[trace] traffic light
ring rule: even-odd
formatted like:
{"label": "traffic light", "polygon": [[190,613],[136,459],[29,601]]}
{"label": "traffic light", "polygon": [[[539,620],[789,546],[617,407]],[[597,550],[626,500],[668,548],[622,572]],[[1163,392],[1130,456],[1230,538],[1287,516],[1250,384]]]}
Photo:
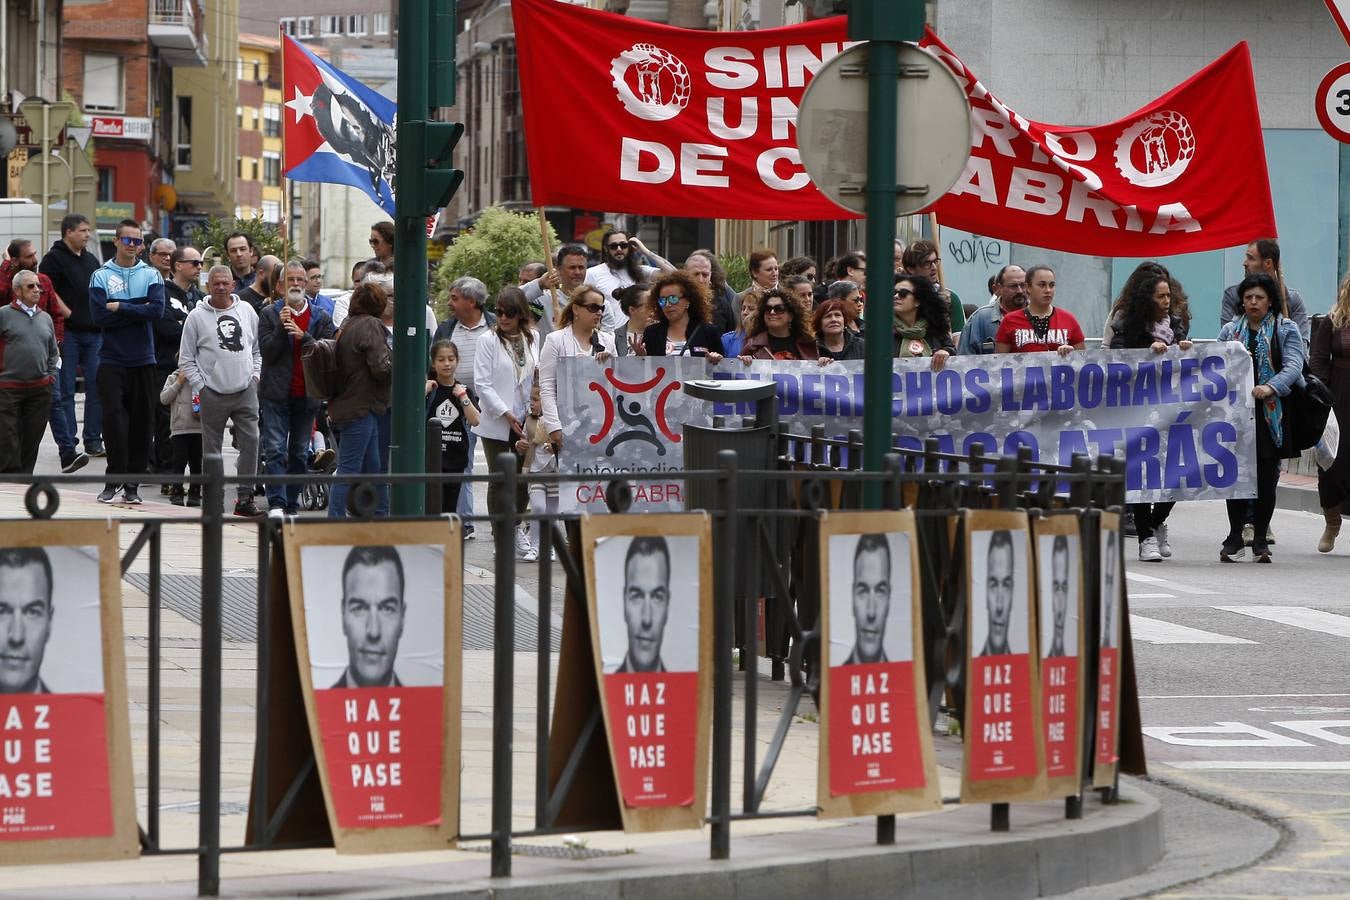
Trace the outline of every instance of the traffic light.
{"label": "traffic light", "polygon": [[463,172],[451,166],[452,151],[464,133],[463,124],[429,121],[409,121],[400,124],[400,138],[396,200],[400,216],[420,217],[434,215],[437,210],[445,206],[463,181]]}
{"label": "traffic light", "polygon": [[430,12],[429,45],[430,68],[429,75],[429,105],[432,109],[455,106],[457,78],[456,64],[457,10],[457,0],[441,0],[432,5]]}

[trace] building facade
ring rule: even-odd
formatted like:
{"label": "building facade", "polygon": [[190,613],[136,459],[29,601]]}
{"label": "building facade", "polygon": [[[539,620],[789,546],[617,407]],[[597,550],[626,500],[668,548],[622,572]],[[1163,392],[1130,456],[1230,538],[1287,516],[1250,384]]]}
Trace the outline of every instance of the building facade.
{"label": "building facade", "polygon": [[65,5],[60,26],[62,91],[74,99],[93,131],[99,204],[110,213],[100,226],[111,227],[124,211],[154,231],[167,234],[174,192],[159,189],[172,183],[179,160],[191,160],[194,128],[198,113],[188,95],[174,95],[174,69],[205,67],[207,54],[203,30],[203,8],[198,0],[89,0]]}
{"label": "building facade", "polygon": [[188,136],[186,146],[180,141],[174,147],[173,185],[176,201],[170,217],[170,236],[177,240],[188,239],[198,225],[203,225],[209,216],[228,216],[234,213],[237,171],[235,157],[231,150],[236,144],[238,126],[232,111],[237,99],[237,65],[230,55],[219,51],[236,45],[238,38],[238,19],[229,3],[214,3],[206,6],[203,22],[203,42],[209,57],[204,68],[175,68],[173,74],[173,103],[178,112],[177,128]]}
{"label": "building facade", "polygon": [[240,218],[260,217],[269,224],[278,225],[282,222],[283,205],[281,117],[283,101],[281,79],[279,38],[241,32],[238,41],[237,78],[239,87],[236,111],[236,124],[238,129],[236,175],[238,182],[233,213]]}
{"label": "building facade", "polygon": [[280,31],[303,42],[327,47],[348,46],[395,46],[397,0],[295,0],[280,7],[268,0],[239,0],[240,30],[265,35],[273,35]]}

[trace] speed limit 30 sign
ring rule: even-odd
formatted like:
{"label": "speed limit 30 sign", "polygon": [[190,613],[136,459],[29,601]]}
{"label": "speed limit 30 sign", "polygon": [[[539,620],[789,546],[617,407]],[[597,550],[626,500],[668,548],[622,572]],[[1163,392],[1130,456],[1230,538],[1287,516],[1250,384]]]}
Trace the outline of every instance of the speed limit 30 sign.
{"label": "speed limit 30 sign", "polygon": [[1316,93],[1316,111],[1319,121],[1326,132],[1339,141],[1350,144],[1350,61],[1333,67],[1323,78]]}

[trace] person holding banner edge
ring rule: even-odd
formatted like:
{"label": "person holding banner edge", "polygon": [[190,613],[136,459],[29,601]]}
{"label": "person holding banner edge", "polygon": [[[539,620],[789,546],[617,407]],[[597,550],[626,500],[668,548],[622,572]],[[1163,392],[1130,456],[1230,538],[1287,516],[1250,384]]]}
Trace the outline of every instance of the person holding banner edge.
{"label": "person holding banner edge", "polygon": [[559,315],[557,328],[546,337],[539,354],[538,373],[543,424],[550,437],[550,441],[555,453],[561,452],[563,444],[563,435],[557,402],[558,363],[565,358],[591,355],[599,362],[605,362],[615,354],[614,334],[602,328],[601,323],[605,308],[604,298],[599,289],[588,284],[574,289]]}
{"label": "person holding banner edge", "polygon": [[1025,307],[1009,313],[1003,318],[995,338],[995,353],[1056,351],[1062,356],[1085,347],[1085,339],[1080,325],[1072,314],[1054,306],[1056,283],[1054,270],[1048,265],[1035,265],[1026,272],[1028,301]]}
{"label": "person holding banner edge", "polygon": [[747,337],[741,349],[739,358],[747,365],[754,359],[801,360],[818,360],[818,351],[810,325],[795,299],[783,290],[776,288],[763,295]]}
{"label": "person holding banner edge", "polygon": [[[1305,346],[1297,325],[1285,316],[1284,297],[1275,280],[1264,271],[1246,276],[1239,286],[1244,315],[1222,327],[1218,341],[1240,341],[1252,356],[1255,385],[1251,393],[1258,403],[1257,430],[1257,494],[1253,516],[1254,536],[1252,550],[1257,563],[1272,562],[1268,539],[1268,529],[1274,509],[1282,459],[1300,456],[1292,447],[1292,429],[1285,419],[1285,406],[1282,401],[1296,385],[1303,385],[1302,369],[1306,353]],[[1243,557],[1245,549],[1242,533],[1249,500],[1226,500],[1230,531],[1220,548],[1220,561],[1235,562]]]}
{"label": "person holding banner edge", "polygon": [[[1109,347],[1113,349],[1149,349],[1157,355],[1166,352],[1172,347],[1188,351],[1193,343],[1185,338],[1185,325],[1181,318],[1171,314],[1171,282],[1166,272],[1155,266],[1136,279],[1132,274],[1128,295],[1124,295],[1124,306],[1116,319]],[[1172,555],[1167,534],[1166,518],[1175,503],[1130,503],[1137,535],[1139,560],[1146,562],[1159,562]]]}
{"label": "person holding banner edge", "polygon": [[907,275],[897,277],[894,290],[894,354],[896,358],[930,357],[932,371],[940,371],[955,351],[947,309],[933,282],[923,276]]}
{"label": "person holding banner edge", "polygon": [[644,332],[642,344],[636,349],[639,356],[703,356],[711,364],[715,365],[723,360],[723,345],[715,328],[709,321],[709,300],[707,291],[686,273],[676,270],[661,275],[654,280],[651,289],[655,319]]}

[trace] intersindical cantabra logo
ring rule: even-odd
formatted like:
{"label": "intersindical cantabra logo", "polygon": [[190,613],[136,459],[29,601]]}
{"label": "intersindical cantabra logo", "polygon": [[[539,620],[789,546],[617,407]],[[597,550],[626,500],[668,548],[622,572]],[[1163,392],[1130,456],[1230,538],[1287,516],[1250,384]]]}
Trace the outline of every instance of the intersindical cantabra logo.
{"label": "intersindical cantabra logo", "polygon": [[597,382],[590,382],[589,387],[600,399],[604,407],[604,417],[599,430],[587,439],[593,445],[604,443],[605,456],[613,456],[617,447],[634,441],[648,444],[656,450],[658,456],[664,456],[667,450],[661,435],[670,443],[680,443],[681,435],[671,429],[666,416],[667,403],[671,394],[679,390],[681,382],[675,378],[667,379],[667,370],[663,367],[657,369],[651,379],[638,383],[629,383],[616,377],[612,368],[605,369],[604,376],[614,390],[613,395]]}

